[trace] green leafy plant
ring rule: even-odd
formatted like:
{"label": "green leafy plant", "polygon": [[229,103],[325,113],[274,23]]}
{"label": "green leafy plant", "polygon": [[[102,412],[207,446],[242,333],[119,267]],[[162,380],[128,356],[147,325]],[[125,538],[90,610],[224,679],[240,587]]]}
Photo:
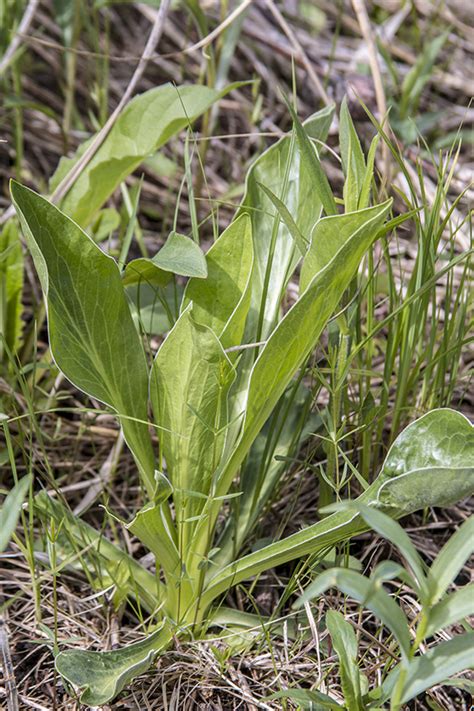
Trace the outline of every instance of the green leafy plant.
{"label": "green leafy plant", "polygon": [[[294,114],[295,129],[259,158],[249,172],[244,199],[235,219],[204,256],[196,252],[195,244],[173,235],[153,259],[144,259],[124,271],[91,240],[78,224],[34,192],[13,181],[11,192],[46,298],[50,346],[58,367],[75,386],[109,406],[117,416],[140,473],[146,503],[124,527],[155,555],[157,574],[153,575],[46,494],[37,498],[37,511],[59,520],[77,546],[86,548],[124,594],[151,613],[158,626],[145,641],[112,652],[65,651],[57,656],[57,670],[81,693],[82,702],[96,705],[110,700],[170,642],[174,634],[197,633],[211,623],[220,599],[231,586],[271,568],[345,540],[368,527],[362,515],[351,510],[336,513],[288,537],[245,555],[245,543],[280,477],[281,467],[264,466],[257,475],[248,467],[265,426],[277,411],[292,412],[301,391],[296,378],[356,273],[366,251],[394,222],[387,222],[392,201],[369,207],[366,180],[354,182],[354,171],[347,172],[359,195],[346,214],[339,213],[312,139],[325,140],[331,119],[331,109],[318,113],[302,126]],[[377,479],[362,494],[359,502],[388,511],[394,518],[433,504],[443,505],[465,496],[474,488],[474,466],[470,424],[456,412],[444,410],[428,414],[407,428],[393,446]],[[170,313],[171,328],[150,366],[129,307],[127,280],[150,281],[159,294],[173,274],[191,274],[176,318]],[[301,262],[300,297],[285,314],[281,307],[288,283]],[[150,404],[159,441],[159,453],[153,450],[148,417]],[[179,242],[184,251],[171,250],[168,244]],[[220,513],[229,510],[225,525],[221,524]],[[288,436],[283,423],[278,429],[283,438]]]}
{"label": "green leafy plant", "polygon": [[[474,614],[474,587],[471,583],[448,593],[450,587],[474,551],[474,517],[466,520],[444,546],[428,571],[408,535],[398,523],[381,511],[358,502],[345,502],[337,506],[339,511],[352,512],[362,517],[366,524],[397,547],[405,563],[405,567],[390,561],[379,562],[369,577],[345,568],[333,568],[320,574],[294,605],[298,608],[334,587],[355,600],[375,615],[390,632],[397,646],[400,661],[388,663],[384,670],[382,683],[369,691],[367,679],[359,669],[357,637],[353,627],[339,611],[331,610],[326,613],[326,625],[339,661],[341,685],[344,698],[343,706],[321,692],[298,689],[295,697],[292,689],[281,693],[279,697],[295,698],[302,706],[309,709],[318,704],[324,708],[342,708],[352,711],[384,708],[389,701],[391,711],[397,711],[404,705],[433,686],[447,681],[455,674],[473,667],[472,653],[474,632],[469,631],[456,635],[447,641],[435,642],[435,636],[444,629],[461,622]],[[412,625],[401,607],[384,587],[383,583],[397,579],[411,588],[419,601],[420,612]],[[471,458],[474,444],[472,436],[467,452]],[[429,643],[428,651],[422,651],[422,646]]]}

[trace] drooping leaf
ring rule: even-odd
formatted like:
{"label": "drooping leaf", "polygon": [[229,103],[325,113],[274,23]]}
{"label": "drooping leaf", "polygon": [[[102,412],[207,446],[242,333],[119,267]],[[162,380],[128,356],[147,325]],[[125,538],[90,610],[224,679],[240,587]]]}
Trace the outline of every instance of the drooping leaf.
{"label": "drooping leaf", "polygon": [[80,691],[80,697],[81,703],[91,706],[103,705],[111,700],[136,676],[148,669],[156,656],[170,641],[172,637],[171,626],[164,620],[154,632],[139,642],[118,649],[103,652],[76,650],[69,650],[59,653],[56,659],[56,669],[62,677]]}
{"label": "drooping leaf", "polygon": [[412,572],[417,590],[423,603],[428,603],[428,591],[426,577],[424,572],[422,560],[410,538],[403,528],[394,520],[382,512],[368,506],[354,503],[355,507],[369,526],[380,535],[387,539],[392,545],[396,546],[405,560]]}
{"label": "drooping leaf", "polygon": [[400,647],[402,655],[407,659],[410,651],[410,638],[408,621],[402,610],[383,588],[374,588],[369,579],[354,571],[342,568],[335,568],[324,572],[309,586],[294,605],[298,610],[304,603],[321,595],[329,589],[334,587],[353,598],[367,609],[371,610],[395,636]]}
{"label": "drooping leaf", "polygon": [[5,550],[16,527],[24,500],[31,482],[31,477],[27,475],[17,482],[17,483],[8,493],[0,507],[0,554]]}
{"label": "drooping leaf", "polygon": [[354,630],[351,624],[345,620],[342,614],[334,610],[329,610],[326,614],[326,622],[327,628],[331,636],[332,643],[339,659],[341,683],[345,701],[347,707],[354,711],[364,711],[362,700],[363,691],[361,685],[362,676],[357,664],[358,647],[357,640]]}
{"label": "drooping leaf", "polygon": [[253,262],[253,249],[250,217],[244,212],[232,222],[206,254],[208,274],[206,279],[192,279],[188,282],[183,301],[183,309],[192,301],[192,314],[195,321],[212,329],[221,342],[224,348],[240,344],[245,325],[245,321],[250,304],[250,284]]}
{"label": "drooping leaf", "polygon": [[[81,226],[87,226],[97,211],[114,191],[117,186],[140,165],[143,160],[152,154],[175,134],[187,126],[199,116],[232,87],[220,92],[201,86],[187,86],[177,87],[168,83],[137,96],[128,103],[103,143],[90,162],[61,202],[61,209]],[[62,159],[50,183],[51,190],[55,189],[61,180],[70,170],[87,147],[83,144],[72,159]]]}
{"label": "drooping leaf", "polygon": [[13,355],[21,343],[22,323],[21,315],[22,311],[21,301],[24,277],[24,260],[18,228],[14,220],[10,220],[0,233],[0,359],[5,345]]}
{"label": "drooping leaf", "polygon": [[11,187],[12,198],[20,219],[27,243],[33,257],[47,303],[49,339],[53,355],[58,366],[70,381],[81,390],[112,407],[120,417],[125,438],[139,464],[145,485],[152,494],[154,487],[154,456],[146,422],[147,416],[148,373],[143,349],[131,317],[117,265],[113,259],[105,254],[75,223],[44,198],[13,181]]}

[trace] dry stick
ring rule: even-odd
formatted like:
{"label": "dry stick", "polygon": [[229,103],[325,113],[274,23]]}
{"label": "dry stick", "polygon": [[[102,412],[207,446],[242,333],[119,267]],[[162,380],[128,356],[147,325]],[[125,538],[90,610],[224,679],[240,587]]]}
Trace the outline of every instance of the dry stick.
{"label": "dry stick", "polygon": [[332,103],[321,82],[298,39],[275,4],[273,0],[265,0],[268,7],[296,52],[299,56],[310,78],[314,85],[317,92],[326,105],[328,105]]}
{"label": "dry stick", "polygon": [[30,0],[16,32],[10,44],[4,54],[0,62],[0,76],[4,72],[12,59],[16,51],[20,46],[23,35],[27,33],[32,21],[37,8],[39,4],[39,0]]}
{"label": "dry stick", "polygon": [[[380,117],[379,116],[382,127],[387,120],[387,106],[381,71],[379,62],[377,49],[364,0],[352,0],[353,7],[356,14],[362,35],[367,45],[368,55],[375,90],[377,106]],[[390,164],[389,149],[385,142],[382,142],[382,159],[385,167],[384,176],[384,181],[388,182],[390,178]]]}

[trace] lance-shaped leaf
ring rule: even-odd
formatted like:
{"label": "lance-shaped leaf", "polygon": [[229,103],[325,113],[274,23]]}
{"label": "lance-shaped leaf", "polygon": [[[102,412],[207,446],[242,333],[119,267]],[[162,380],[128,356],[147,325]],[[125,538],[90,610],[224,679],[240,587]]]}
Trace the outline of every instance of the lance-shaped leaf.
{"label": "lance-shaped leaf", "polygon": [[[177,519],[182,522],[197,514],[210,488],[212,477],[219,463],[224,441],[224,433],[221,429],[226,425],[227,393],[234,376],[233,368],[218,339],[210,328],[195,323],[188,308],[181,316],[159,350],[154,362],[150,382],[150,391],[155,419],[163,429],[160,435],[161,450],[166,460],[168,477],[172,484]],[[180,540],[184,546],[184,528]]]}
{"label": "lance-shaped leaf", "polygon": [[[395,441],[377,478],[356,501],[386,510],[393,518],[398,518],[418,509],[460,500],[474,492],[474,466],[473,427],[463,415],[448,409],[438,409],[427,414],[407,427]],[[346,540],[368,528],[361,516],[349,505],[303,530],[246,556],[209,577],[202,603],[209,603],[232,585],[272,567]],[[442,485],[447,480],[447,492]],[[417,468],[425,462],[423,469]]]}
{"label": "lance-shaped leaf", "polygon": [[[287,227],[281,220],[272,201],[258,185],[263,184],[285,205],[300,233],[307,238],[321,213],[322,203],[320,197],[313,189],[307,165],[303,161],[294,137],[286,135],[259,157],[251,167],[247,176],[245,194],[239,213],[246,210],[251,216],[255,256],[255,266],[252,281],[252,306],[253,320],[249,323],[248,334],[250,341],[255,340],[257,333],[258,315],[263,308],[262,330],[258,338],[266,338],[276,319],[284,288],[301,256]],[[305,124],[306,133],[322,141],[326,139],[332,119],[334,107],[327,107],[310,118]],[[268,281],[265,299],[263,297],[266,280]]]}
{"label": "lance-shaped leaf", "polygon": [[12,181],[11,190],[12,198],[20,219],[27,243],[33,257],[47,304],[49,337],[52,354],[59,368],[74,385],[88,394],[112,407],[119,415],[125,438],[139,465],[145,484],[152,494],[154,487],[154,456],[146,423],[147,415],[148,373],[142,345],[132,320],[116,262],[99,248],[80,227],[49,202],[28,188]]}
{"label": "lance-shaped leaf", "polygon": [[172,638],[172,627],[164,620],[155,631],[143,640],[118,649],[103,652],[76,650],[69,650],[59,653],[56,659],[56,668],[60,675],[76,689],[80,691],[80,702],[92,706],[102,705],[113,699],[133,678],[147,670],[160,650],[168,644]]}
{"label": "lance-shaped leaf", "polygon": [[206,279],[191,279],[187,286],[183,301],[183,309],[192,301],[192,314],[195,321],[212,329],[221,342],[224,348],[240,344],[250,303],[251,292],[250,288],[253,260],[253,251],[251,221],[248,214],[244,213],[234,220],[213,245],[206,255],[208,274]]}
{"label": "lance-shaped leaf", "polygon": [[[103,143],[62,201],[60,208],[82,226],[87,226],[97,211],[111,195],[119,184],[139,166],[141,162],[169,140],[174,135],[203,113],[217,100],[233,87],[228,87],[221,93],[203,86],[189,86],[177,87],[168,83],[137,96],[128,103]],[[62,159],[50,185],[52,191],[71,169],[92,139],[85,143],[72,159]]]}

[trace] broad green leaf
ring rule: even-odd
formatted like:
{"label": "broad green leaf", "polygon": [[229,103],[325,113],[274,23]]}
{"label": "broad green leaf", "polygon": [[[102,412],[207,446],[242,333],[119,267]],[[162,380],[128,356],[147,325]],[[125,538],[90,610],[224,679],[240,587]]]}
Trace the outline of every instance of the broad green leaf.
{"label": "broad green leaf", "polygon": [[349,212],[357,210],[366,172],[366,167],[364,155],[348,109],[346,96],[344,97],[340,111],[340,121],[339,130],[340,150],[345,179],[343,192],[344,196],[345,211]]}
{"label": "broad green leaf", "polygon": [[24,278],[23,254],[18,227],[14,220],[10,220],[0,233],[0,361],[6,344],[11,353],[15,353],[20,344],[23,323],[21,318],[22,308],[21,300]]}
{"label": "broad green leaf", "polygon": [[11,537],[15,530],[20,514],[22,505],[31,482],[31,476],[25,476],[15,485],[7,495],[0,507],[0,554],[4,551],[8,545]]}
{"label": "broad green leaf", "polygon": [[428,615],[428,622],[425,636],[429,637],[441,630],[474,615],[474,584],[469,584],[451,593],[429,610]]}
{"label": "broad green leaf", "polygon": [[331,636],[332,643],[339,659],[341,683],[346,705],[352,711],[363,711],[361,682],[362,676],[357,664],[358,648],[357,639],[353,628],[351,624],[345,620],[342,614],[334,610],[329,610],[326,614],[326,622],[327,628]]}
{"label": "broad green leaf", "polygon": [[387,700],[391,695],[402,669],[406,675],[401,696],[400,703],[407,703],[432,687],[443,682],[459,672],[473,668],[474,631],[454,637],[448,641],[443,642],[429,649],[426,653],[411,660],[408,666],[400,664],[389,674],[382,687],[382,699]]}
{"label": "broad green leaf", "polygon": [[[149,573],[145,568],[125,552],[106,538],[102,533],[73,514],[66,506],[52,498],[44,491],[38,494],[34,500],[35,513],[46,523],[54,520],[58,528],[72,543],[74,552],[79,552],[82,559],[89,563],[92,571],[97,565],[104,576],[116,569],[126,569],[133,583],[130,587],[130,593],[136,597],[143,608],[151,613],[155,611],[157,606],[157,600],[161,598],[162,585],[153,574]],[[103,589],[102,582],[99,589]],[[92,565],[92,556],[95,560]]]}
{"label": "broad green leaf", "polygon": [[203,278],[207,277],[207,268],[206,259],[198,244],[188,237],[182,234],[172,231],[169,235],[164,245],[152,259],[153,263],[162,270],[176,274],[189,277]]}
{"label": "broad green leaf", "polygon": [[244,213],[231,223],[206,254],[208,274],[206,279],[192,279],[188,282],[183,301],[183,309],[192,301],[192,314],[195,321],[212,329],[221,342],[224,348],[239,345],[244,331],[246,318],[250,304],[250,284],[253,262],[253,248],[250,217]]}
{"label": "broad green leaf", "polygon": [[308,711],[333,711],[342,710],[346,707],[342,706],[329,696],[317,690],[300,689],[296,688],[291,688],[280,691],[273,694],[269,697],[269,700],[278,699],[289,699],[298,704],[298,708]]}
{"label": "broad green leaf", "polygon": [[392,508],[408,513],[428,506],[447,506],[474,492],[474,429],[468,419],[461,414],[449,409],[439,409],[431,411],[408,426],[397,438],[388,452],[381,474],[386,480],[380,488],[378,495],[379,503],[390,510]]}
{"label": "broad green leaf", "polygon": [[375,589],[369,579],[358,573],[345,568],[335,568],[324,572],[309,586],[295,604],[296,609],[301,608],[304,603],[321,595],[331,588],[336,588],[357,601],[361,605],[375,614],[394,635],[398,642],[402,654],[407,660],[410,652],[410,637],[408,620],[402,610],[383,588]]}
{"label": "broad green leaf", "polygon": [[[221,431],[227,420],[227,393],[234,376],[233,368],[219,341],[210,328],[194,322],[189,307],[181,316],[159,350],[154,362],[150,382],[150,393],[156,422],[164,429],[160,432],[160,444],[167,466],[167,475],[172,485],[177,519],[180,526],[189,518],[198,514],[203,505],[203,500],[190,494],[196,492],[207,495],[210,489],[214,474],[219,463],[224,441],[224,432]],[[183,527],[180,531],[180,540],[186,551],[185,531],[190,527]]]}
{"label": "broad green leaf", "polygon": [[134,677],[142,673],[148,669],[157,655],[172,639],[172,627],[164,620],[154,632],[139,642],[114,650],[102,652],[93,651],[71,650],[60,652],[56,658],[56,668],[60,675],[76,689],[80,691],[80,702],[92,706],[102,705],[112,700]]}
{"label": "broad green leaf", "polygon": [[[187,126],[205,111],[232,87],[220,92],[201,86],[187,86],[177,87],[169,83],[148,91],[133,98],[126,106],[103,143],[62,201],[60,208],[81,226],[87,226],[97,211],[111,195],[119,184],[138,167],[143,160],[152,154],[175,134]],[[51,181],[50,189],[54,190],[62,179],[71,169],[92,139],[82,145],[72,159],[62,159]]]}
{"label": "broad green leaf", "polygon": [[151,494],[154,489],[154,455],[147,427],[148,374],[144,352],[130,313],[117,265],[113,259],[105,254],[73,221],[42,197],[16,182],[11,183],[12,198],[20,219],[26,240],[33,257],[47,303],[49,338],[52,354],[59,368],[76,387],[113,408],[120,418],[125,438],[139,465],[144,482]]}
{"label": "broad green leaf", "polygon": [[430,586],[431,598],[431,602],[437,602],[454,581],[466,562],[474,552],[474,517],[469,517],[450,538],[438,554],[430,569],[428,580]]}
{"label": "broad green leaf", "polygon": [[301,154],[302,161],[305,163],[311,182],[311,187],[321,201],[324,210],[327,215],[333,215],[337,214],[337,206],[328,180],[322,168],[317,151],[313,145],[304,126],[303,126],[291,104],[287,102],[287,105],[291,114]]}
{"label": "broad green leaf", "polygon": [[[379,476],[356,501],[360,503],[383,508],[393,517],[398,518],[421,508],[443,504],[447,497],[450,502],[459,500],[474,492],[474,458],[472,454],[472,427],[464,416],[452,410],[441,409],[432,411],[410,425],[397,438],[388,454]],[[357,512],[351,512],[346,505],[344,509],[340,510],[303,530],[248,555],[209,576],[203,602],[209,602],[232,585],[275,566],[339,543],[367,529],[367,525]],[[444,467],[411,469],[429,461],[444,463]],[[457,467],[460,459],[464,459],[465,467]],[[448,483],[448,492],[443,485],[444,481]],[[407,456],[403,459],[404,450]]]}
{"label": "broad green leaf", "polygon": [[[300,257],[287,227],[276,217],[273,203],[258,185],[263,184],[286,206],[301,234],[308,238],[321,213],[321,200],[312,187],[307,168],[301,159],[300,152],[292,136],[285,136],[260,156],[251,167],[247,175],[245,193],[239,213],[246,212],[251,216],[255,258],[255,266],[252,281],[252,305],[247,336],[250,342],[267,337],[277,318],[284,289]],[[322,141],[326,139],[332,119],[334,107],[327,107],[305,121],[305,131]],[[266,277],[269,281],[265,299],[263,295]],[[262,322],[261,334],[257,334],[257,326],[260,318]]]}
{"label": "broad green leaf", "polygon": [[389,204],[385,203],[381,206],[377,206],[350,213],[326,217],[319,221],[312,232],[311,243],[302,265],[300,280],[300,293],[304,292],[315,275],[327,265],[338,251],[350,240],[354,242],[358,240],[367,245],[367,237],[375,238],[378,230],[382,227],[381,214],[384,218],[388,210]]}

